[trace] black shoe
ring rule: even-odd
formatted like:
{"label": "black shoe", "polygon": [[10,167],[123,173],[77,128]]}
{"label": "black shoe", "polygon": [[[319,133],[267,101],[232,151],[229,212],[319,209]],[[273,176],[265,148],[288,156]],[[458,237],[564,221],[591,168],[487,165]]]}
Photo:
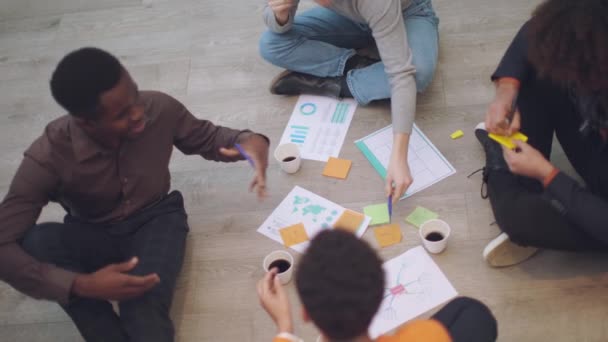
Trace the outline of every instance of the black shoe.
{"label": "black shoe", "polygon": [[345,75],[351,70],[364,68],[368,66],[376,63],[380,61],[380,60],[361,55],[355,54],[348,59],[345,66],[343,74]]}
{"label": "black shoe", "polygon": [[504,158],[500,144],[488,137],[488,133],[485,128],[485,124],[482,122],[477,125],[475,129],[475,135],[482,146],[486,154],[486,166],[470,174],[468,178],[481,171],[483,175],[482,178],[481,197],[484,199],[488,198],[487,185],[490,173],[491,172],[502,171],[509,172],[508,166]]}
{"label": "black shoe", "polygon": [[503,170],[508,171],[509,169],[507,164],[504,158],[502,149],[499,143],[489,138],[488,133],[485,128],[485,124],[482,122],[476,126],[475,130],[475,134],[478,140],[484,149],[486,156],[486,163],[485,168],[489,170]]}
{"label": "black shoe", "polygon": [[342,77],[318,77],[311,75],[293,71],[286,70],[280,74],[271,82],[270,91],[272,94],[283,95],[296,95],[305,94],[325,96],[339,98],[341,91]]}

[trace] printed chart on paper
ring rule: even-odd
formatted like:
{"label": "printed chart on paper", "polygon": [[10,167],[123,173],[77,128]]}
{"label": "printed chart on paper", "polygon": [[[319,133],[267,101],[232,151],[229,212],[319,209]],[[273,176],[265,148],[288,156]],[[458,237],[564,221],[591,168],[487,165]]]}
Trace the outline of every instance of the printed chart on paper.
{"label": "printed chart on paper", "polygon": [[280,143],[294,143],[299,146],[302,159],[306,159],[322,161],[327,161],[329,157],[338,157],[352,119],[357,106],[356,100],[346,99],[341,100],[318,96],[306,95],[301,95],[294,109],[281,139]]}
{"label": "printed chart on paper", "polygon": [[[283,242],[279,230],[295,224],[302,223],[306,230],[308,237],[312,238],[320,231],[324,229],[332,229],[333,225],[340,217],[346,209],[341,206],[296,185],[279,205],[258,229],[258,232],[282,244]],[[371,217],[366,216],[364,221],[356,232],[357,236],[361,237],[371,221]],[[303,252],[307,247],[310,242],[304,242],[290,247],[299,252]]]}
{"label": "printed chart on paper", "polygon": [[[408,162],[413,181],[402,199],[410,196],[442,180],[456,172],[455,168],[451,164],[422,132],[416,125],[414,125],[410,137],[408,153]],[[392,124],[365,137],[355,141],[355,144],[362,152],[382,178],[386,179],[387,172],[393,141],[393,137]]]}

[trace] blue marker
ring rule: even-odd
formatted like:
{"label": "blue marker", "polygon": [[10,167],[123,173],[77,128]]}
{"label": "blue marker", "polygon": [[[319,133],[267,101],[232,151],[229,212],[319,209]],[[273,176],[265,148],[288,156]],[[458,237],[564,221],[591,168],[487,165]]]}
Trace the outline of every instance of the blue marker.
{"label": "blue marker", "polygon": [[389,220],[392,216],[392,195],[393,194],[389,195],[388,200],[388,206],[389,216]]}
{"label": "blue marker", "polygon": [[255,164],[253,160],[245,151],[240,144],[236,143],[235,142],[235,147],[239,152],[249,163],[253,168],[255,168]]}

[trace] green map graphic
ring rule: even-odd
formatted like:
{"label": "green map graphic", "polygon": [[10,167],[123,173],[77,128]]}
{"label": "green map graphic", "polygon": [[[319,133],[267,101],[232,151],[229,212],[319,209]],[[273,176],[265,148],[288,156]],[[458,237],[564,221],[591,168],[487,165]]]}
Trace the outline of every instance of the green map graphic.
{"label": "green map graphic", "polygon": [[[292,214],[295,213],[299,213],[303,216],[312,216],[312,221],[316,223],[319,221],[320,216],[322,216],[327,209],[327,208],[321,205],[312,203],[312,202],[308,197],[298,196],[297,195],[294,197]],[[332,210],[332,212],[326,217],[323,219],[327,222],[333,221],[335,217],[338,213],[336,210]],[[323,223],[324,228],[328,227],[327,223]]]}

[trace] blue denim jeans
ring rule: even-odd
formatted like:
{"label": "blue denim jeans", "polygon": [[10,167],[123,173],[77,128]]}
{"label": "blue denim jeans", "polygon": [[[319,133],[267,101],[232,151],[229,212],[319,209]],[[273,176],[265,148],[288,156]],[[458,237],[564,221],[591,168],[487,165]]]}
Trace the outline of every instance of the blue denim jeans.
{"label": "blue denim jeans", "polygon": [[183,198],[179,192],[173,192],[158,203],[139,212],[126,220],[113,224],[93,224],[82,222],[70,216],[66,216],[64,223],[45,223],[37,225],[27,232],[22,242],[23,249],[37,259],[78,273],[91,273],[109,264],[123,262],[134,256],[139,257],[139,264],[128,273],[135,275],[158,274],[161,282],[140,297],[120,302],[119,307],[120,316],[115,313],[109,301],[75,297],[62,307],[71,318],[86,341],[93,342],[169,342],[174,340],[174,329],[169,313],[176,281],[182,265],[187,234],[189,230],[183,204]]}
{"label": "blue denim jeans", "polygon": [[[342,76],[346,62],[359,49],[374,45],[374,38],[368,25],[355,22],[328,9],[318,6],[295,17],[292,29],[287,32],[280,34],[269,31],[264,32],[260,40],[260,52],[263,58],[274,65],[287,69],[321,77],[329,77]],[[413,0],[411,5],[403,11],[404,22],[416,72],[415,76],[418,92],[424,91],[433,79],[438,57],[438,21],[430,0]],[[391,88],[382,61],[361,69],[351,70],[347,76],[347,82],[354,97],[360,104],[366,104],[373,100],[391,98]]]}

